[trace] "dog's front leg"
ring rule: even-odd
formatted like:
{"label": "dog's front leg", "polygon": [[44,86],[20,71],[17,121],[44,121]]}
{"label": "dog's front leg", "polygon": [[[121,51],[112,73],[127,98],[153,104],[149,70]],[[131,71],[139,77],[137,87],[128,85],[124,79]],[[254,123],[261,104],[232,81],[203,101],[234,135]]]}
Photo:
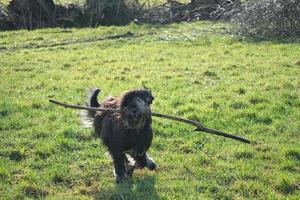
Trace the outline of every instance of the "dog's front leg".
{"label": "dog's front leg", "polygon": [[134,161],[132,157],[126,154],[125,158],[124,162],[125,160],[125,174],[126,178],[130,178],[129,179],[132,177],[134,170],[135,166],[134,168]]}
{"label": "dog's front leg", "polygon": [[125,178],[125,163],[124,165],[125,159],[125,154],[115,154],[117,155],[112,155],[113,159],[114,166],[114,170],[116,183],[118,183],[122,182]]}

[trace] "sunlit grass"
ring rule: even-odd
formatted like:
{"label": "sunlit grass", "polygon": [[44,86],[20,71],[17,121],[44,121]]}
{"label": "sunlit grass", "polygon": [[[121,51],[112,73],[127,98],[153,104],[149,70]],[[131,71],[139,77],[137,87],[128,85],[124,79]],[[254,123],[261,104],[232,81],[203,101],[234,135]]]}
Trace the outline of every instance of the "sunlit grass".
{"label": "sunlit grass", "polygon": [[[189,24],[176,24],[163,27],[146,25],[138,26],[133,24],[122,27],[101,27],[94,29],[47,29],[32,31],[21,30],[17,31],[0,32],[0,195],[1,199],[43,198],[56,199],[191,199],[299,199],[300,169],[299,121],[300,117],[299,83],[300,71],[299,42],[281,43],[279,41],[257,42],[191,30],[198,28],[217,27],[221,25],[204,22]],[[192,132],[193,128],[186,125],[156,118],[153,123],[155,136],[150,153],[158,164],[158,170],[154,172],[140,170],[135,173],[131,188],[127,183],[117,187],[114,183],[111,161],[104,155],[105,149],[97,138],[92,137],[91,130],[82,129],[77,111],[64,109],[50,104],[47,99],[54,98],[67,102],[81,104],[85,101],[86,88],[99,86],[102,90],[101,99],[110,94],[117,95],[124,90],[141,87],[143,83],[152,89],[156,98],[153,105],[154,111],[200,121],[209,127],[219,129],[249,138],[253,144],[248,145],[204,133]],[[128,30],[141,37],[78,43],[82,38],[93,38],[101,36],[126,33]],[[54,43],[69,42],[69,45],[50,47]],[[42,44],[49,47],[35,48]]]}

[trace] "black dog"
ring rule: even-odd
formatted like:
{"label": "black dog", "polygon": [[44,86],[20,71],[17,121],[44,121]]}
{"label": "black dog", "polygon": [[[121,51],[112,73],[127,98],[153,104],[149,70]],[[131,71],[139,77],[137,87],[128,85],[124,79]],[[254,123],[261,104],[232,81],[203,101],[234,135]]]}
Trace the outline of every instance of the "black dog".
{"label": "black dog", "polygon": [[107,97],[100,105],[97,100],[100,89],[92,89],[88,98],[87,106],[92,107],[98,107],[120,109],[122,113],[103,112],[83,111],[83,120],[86,124],[88,123],[94,127],[96,132],[100,137],[113,159],[115,176],[116,176],[116,182],[118,183],[132,176],[134,169],[147,167],[148,169],[153,170],[156,168],[155,162],[148,156],[147,151],[151,144],[153,136],[151,124],[152,124],[150,105],[154,99],[151,92],[148,88],[130,90],[125,92],[118,97]]}

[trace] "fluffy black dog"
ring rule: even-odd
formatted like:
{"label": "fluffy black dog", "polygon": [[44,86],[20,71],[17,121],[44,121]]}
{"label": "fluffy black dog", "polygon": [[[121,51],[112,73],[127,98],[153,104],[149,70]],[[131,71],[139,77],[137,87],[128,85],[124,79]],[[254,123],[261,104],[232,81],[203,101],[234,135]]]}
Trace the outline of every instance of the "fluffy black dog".
{"label": "fluffy black dog", "polygon": [[126,179],[128,179],[132,176],[134,169],[147,167],[148,169],[153,170],[156,168],[155,162],[148,156],[147,151],[151,144],[153,136],[151,124],[152,124],[150,105],[154,99],[151,92],[147,87],[142,89],[130,90],[125,92],[118,97],[107,97],[102,103],[98,103],[97,99],[100,89],[95,89],[91,90],[88,99],[87,106],[92,107],[98,107],[120,109],[122,113],[114,113],[107,111],[103,112],[83,111],[83,121],[87,124],[92,125],[104,144],[107,148],[113,160],[116,182],[118,183]]}

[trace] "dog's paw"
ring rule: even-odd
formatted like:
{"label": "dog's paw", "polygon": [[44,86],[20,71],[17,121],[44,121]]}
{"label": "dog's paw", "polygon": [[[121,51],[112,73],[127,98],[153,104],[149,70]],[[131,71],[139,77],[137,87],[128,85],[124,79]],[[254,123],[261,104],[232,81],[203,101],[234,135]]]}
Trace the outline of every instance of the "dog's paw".
{"label": "dog's paw", "polygon": [[124,176],[116,176],[115,179],[116,183],[118,184],[126,182],[130,180],[130,177],[127,177],[126,175]]}
{"label": "dog's paw", "polygon": [[119,184],[124,181],[124,177],[118,176],[115,177],[115,181],[118,185]]}
{"label": "dog's paw", "polygon": [[156,167],[157,167],[155,162],[149,164],[148,163],[146,167],[150,170],[151,170],[151,171],[156,169]]}
{"label": "dog's paw", "polygon": [[120,176],[121,175],[116,175],[115,177],[115,181],[117,184],[126,182],[130,182],[131,178],[132,178],[133,172],[135,170],[131,169],[127,171],[122,175]]}
{"label": "dog's paw", "polygon": [[134,169],[132,168],[127,170],[126,169],[125,176],[127,179],[131,179],[133,175]]}
{"label": "dog's paw", "polygon": [[155,170],[156,168],[156,164],[152,158],[148,156],[146,158],[146,167],[150,170]]}

